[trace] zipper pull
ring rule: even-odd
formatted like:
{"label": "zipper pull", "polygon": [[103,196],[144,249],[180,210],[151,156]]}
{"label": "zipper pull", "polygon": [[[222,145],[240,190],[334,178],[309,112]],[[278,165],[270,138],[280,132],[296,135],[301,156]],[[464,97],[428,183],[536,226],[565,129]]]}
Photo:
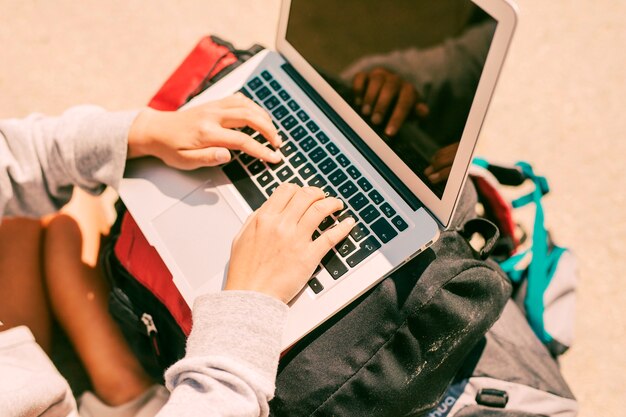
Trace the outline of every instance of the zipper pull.
{"label": "zipper pull", "polygon": [[158,345],[157,336],[158,331],[151,315],[147,313],[142,313],[141,320],[145,326],[147,335],[150,337],[154,350],[157,356],[160,356],[160,350]]}

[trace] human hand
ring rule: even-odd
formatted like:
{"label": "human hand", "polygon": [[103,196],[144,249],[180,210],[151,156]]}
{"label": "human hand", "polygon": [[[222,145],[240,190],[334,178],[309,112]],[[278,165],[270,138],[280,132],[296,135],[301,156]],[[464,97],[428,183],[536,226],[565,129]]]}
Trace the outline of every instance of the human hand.
{"label": "human hand", "polygon": [[449,177],[454,159],[458,149],[459,143],[457,142],[442,148],[438,150],[431,160],[431,165],[427,167],[424,173],[432,183],[439,183],[446,180]]}
{"label": "human hand", "polygon": [[265,203],[247,219],[242,229],[233,242],[225,290],[245,290],[261,292],[287,303],[300,291],[309,279],[325,254],[346,237],[356,222],[353,218],[348,218],[321,234],[316,240],[312,240],[312,235],[324,218],[343,208],[343,203],[334,197],[324,198],[323,190],[313,187],[301,188],[294,184],[286,183],[279,186]]}
{"label": "human hand", "polygon": [[382,124],[393,103],[393,110],[390,115],[384,133],[389,136],[395,136],[404,122],[413,112],[419,117],[426,117],[429,112],[428,106],[422,101],[413,84],[404,80],[398,75],[382,67],[378,67],[366,72],[358,72],[353,79],[353,90],[355,94],[355,104],[361,107],[361,113],[365,116],[371,116],[371,120],[374,125]]}
{"label": "human hand", "polygon": [[264,146],[248,135],[232,129],[248,126],[258,131],[277,149],[282,141],[268,114],[251,100],[239,93],[226,98],[176,112],[167,112],[148,109],[141,111],[131,126],[128,141],[128,159],[144,156],[156,156],[172,167],[189,170],[205,166],[213,166],[228,162],[231,157],[229,150],[240,150],[252,156],[274,163],[281,161],[278,152]]}

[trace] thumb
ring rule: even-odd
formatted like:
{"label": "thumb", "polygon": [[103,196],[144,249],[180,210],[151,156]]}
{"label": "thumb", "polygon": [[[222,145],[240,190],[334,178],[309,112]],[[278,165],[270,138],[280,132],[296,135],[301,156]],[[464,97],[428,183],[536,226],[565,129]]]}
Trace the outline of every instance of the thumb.
{"label": "thumb", "polygon": [[209,147],[200,149],[179,151],[180,158],[179,161],[182,169],[194,169],[202,167],[217,166],[229,162],[231,159],[231,155],[228,149],[220,147]]}

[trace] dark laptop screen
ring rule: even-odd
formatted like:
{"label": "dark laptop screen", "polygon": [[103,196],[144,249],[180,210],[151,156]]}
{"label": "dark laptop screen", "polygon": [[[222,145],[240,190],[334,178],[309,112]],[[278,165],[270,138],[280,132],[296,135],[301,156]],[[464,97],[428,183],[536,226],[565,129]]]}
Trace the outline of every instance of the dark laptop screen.
{"label": "dark laptop screen", "polygon": [[461,138],[496,27],[496,21],[469,0],[439,0],[435,1],[395,0],[292,0],[286,37],[289,42],[379,134],[412,171],[421,178],[438,197],[442,197],[458,144]]}

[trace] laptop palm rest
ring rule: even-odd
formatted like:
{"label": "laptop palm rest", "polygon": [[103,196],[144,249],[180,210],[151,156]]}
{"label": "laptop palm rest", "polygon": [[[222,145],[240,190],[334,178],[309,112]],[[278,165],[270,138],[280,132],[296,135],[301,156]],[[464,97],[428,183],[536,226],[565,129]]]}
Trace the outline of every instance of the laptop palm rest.
{"label": "laptop palm rest", "polygon": [[[223,273],[230,256],[230,245],[224,243],[231,241],[241,228],[242,222],[238,216],[220,192],[209,180],[152,220],[154,229],[182,273],[190,288],[194,290],[204,286],[203,291],[220,291],[223,284]],[[218,281],[209,283],[210,280]]]}

